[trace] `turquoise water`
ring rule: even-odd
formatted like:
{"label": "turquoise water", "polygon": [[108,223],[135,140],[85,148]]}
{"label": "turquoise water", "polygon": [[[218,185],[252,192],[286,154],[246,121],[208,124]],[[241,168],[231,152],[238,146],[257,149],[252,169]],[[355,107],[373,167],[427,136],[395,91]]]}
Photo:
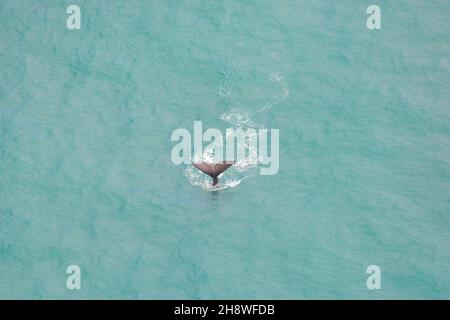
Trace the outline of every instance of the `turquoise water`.
{"label": "turquoise water", "polygon": [[[450,1],[377,1],[382,13],[382,30],[367,30],[367,1],[118,1],[0,0],[0,298],[66,299],[169,298],[270,298],[275,299],[348,298],[450,298],[450,71]],[[171,132],[178,127],[192,130],[194,120],[202,120],[204,127],[227,128],[230,111],[261,127],[280,129],[280,170],[276,176],[263,176],[244,173],[239,184],[216,193],[201,189],[187,166],[175,166],[171,160]],[[73,2],[81,6],[82,30],[66,29],[66,7]],[[81,291],[66,289],[66,268],[74,263],[82,269]],[[381,267],[381,290],[366,289],[366,269],[370,264]]]}

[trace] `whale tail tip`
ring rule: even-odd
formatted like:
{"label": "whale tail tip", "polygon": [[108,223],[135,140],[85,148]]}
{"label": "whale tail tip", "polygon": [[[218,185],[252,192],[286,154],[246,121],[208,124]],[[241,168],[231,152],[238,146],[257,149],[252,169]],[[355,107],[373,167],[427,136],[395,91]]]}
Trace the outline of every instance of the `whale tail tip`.
{"label": "whale tail tip", "polygon": [[204,173],[212,177],[213,181],[213,186],[216,186],[218,183],[218,176],[225,171],[234,164],[234,161],[224,161],[222,162],[212,163],[200,162],[192,163],[194,166]]}

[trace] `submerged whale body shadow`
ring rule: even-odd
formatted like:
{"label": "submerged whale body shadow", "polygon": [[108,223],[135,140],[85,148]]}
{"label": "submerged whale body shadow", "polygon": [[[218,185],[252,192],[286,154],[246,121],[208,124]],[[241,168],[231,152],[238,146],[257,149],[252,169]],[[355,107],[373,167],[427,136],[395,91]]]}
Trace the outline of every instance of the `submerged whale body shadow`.
{"label": "submerged whale body shadow", "polygon": [[202,162],[192,163],[194,166],[204,173],[212,177],[213,181],[213,186],[216,186],[218,183],[218,176],[225,171],[234,164],[234,161],[224,161],[222,162],[212,163]]}

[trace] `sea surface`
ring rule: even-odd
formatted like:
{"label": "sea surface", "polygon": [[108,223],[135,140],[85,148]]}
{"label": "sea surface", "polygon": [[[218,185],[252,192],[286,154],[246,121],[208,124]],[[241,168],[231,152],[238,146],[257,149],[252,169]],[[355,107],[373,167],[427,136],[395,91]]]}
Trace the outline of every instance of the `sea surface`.
{"label": "sea surface", "polygon": [[[0,0],[0,299],[227,299],[386,299],[450,299],[450,0],[375,1],[381,8],[382,30],[369,30],[366,25],[368,1],[280,0],[239,1],[73,0]],[[223,173],[221,192],[209,190],[210,179],[188,165],[175,165],[171,160],[171,133],[178,128],[193,130],[194,121],[202,121],[204,128],[263,128],[280,130],[280,167],[277,175],[261,176],[257,165]],[[81,30],[66,29],[66,9],[70,3],[81,7]],[[68,265],[81,267],[81,290],[69,290],[66,285]],[[381,267],[381,289],[369,290],[366,284],[370,264]]]}

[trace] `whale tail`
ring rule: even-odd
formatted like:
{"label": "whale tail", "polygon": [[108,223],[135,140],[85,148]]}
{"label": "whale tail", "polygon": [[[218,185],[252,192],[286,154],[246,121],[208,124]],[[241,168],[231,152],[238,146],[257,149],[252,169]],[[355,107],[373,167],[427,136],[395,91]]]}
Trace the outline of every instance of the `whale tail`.
{"label": "whale tail", "polygon": [[193,163],[193,165],[201,171],[208,175],[212,177],[213,181],[213,186],[216,186],[218,183],[218,176],[225,171],[234,164],[234,161],[222,161],[224,162],[212,163],[201,162],[197,163]]}

